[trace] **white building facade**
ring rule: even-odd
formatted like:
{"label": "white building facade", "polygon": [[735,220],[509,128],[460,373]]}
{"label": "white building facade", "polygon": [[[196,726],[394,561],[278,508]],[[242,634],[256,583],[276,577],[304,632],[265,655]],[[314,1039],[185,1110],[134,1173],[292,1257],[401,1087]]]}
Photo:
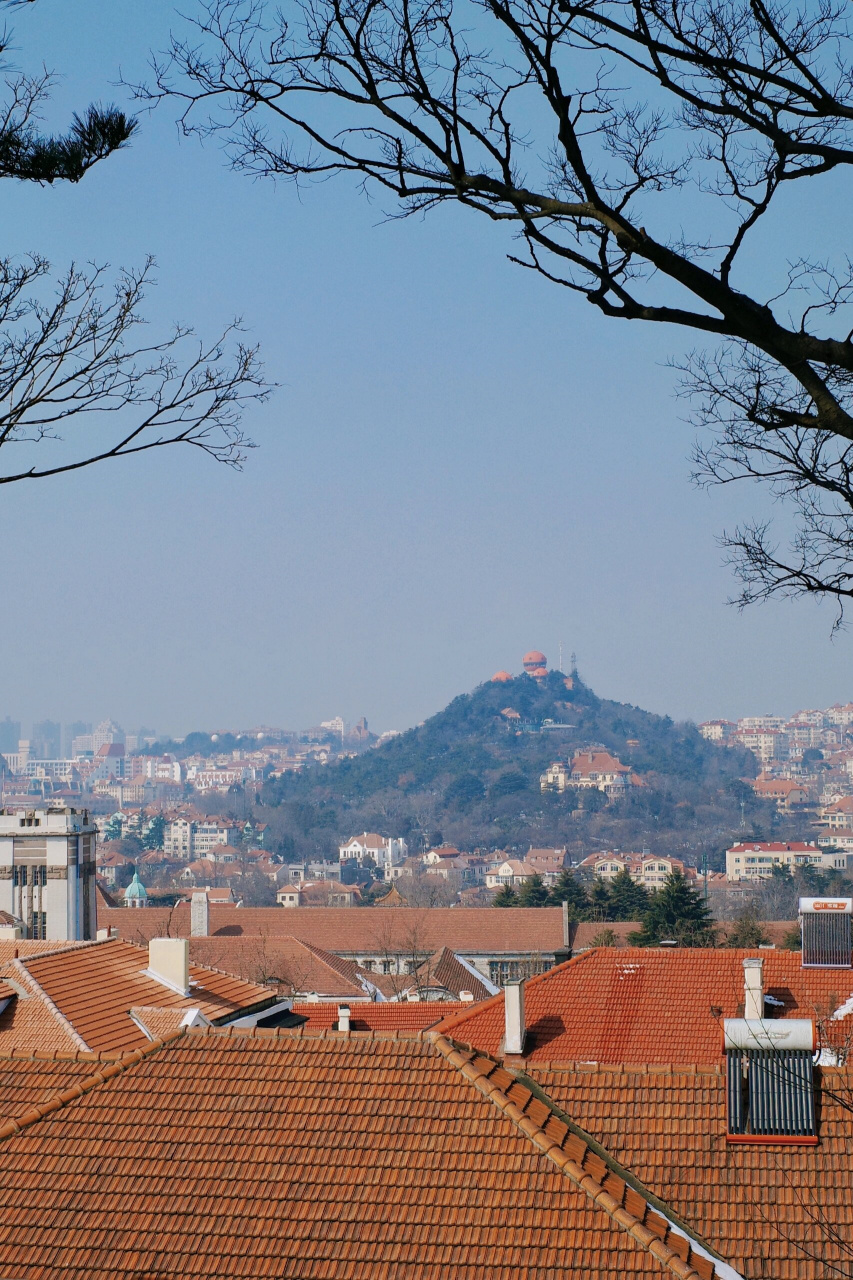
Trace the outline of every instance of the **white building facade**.
{"label": "white building facade", "polygon": [[97,829],[84,809],[0,809],[0,909],[22,923],[23,937],[74,941],[95,939],[96,933],[96,849]]}

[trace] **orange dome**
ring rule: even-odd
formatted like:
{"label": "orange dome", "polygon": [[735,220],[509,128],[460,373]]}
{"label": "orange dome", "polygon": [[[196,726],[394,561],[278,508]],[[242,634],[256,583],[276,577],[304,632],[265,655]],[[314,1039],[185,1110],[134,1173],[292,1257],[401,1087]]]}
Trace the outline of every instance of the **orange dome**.
{"label": "orange dome", "polygon": [[533,650],[525,654],[523,660],[523,664],[525,671],[532,672],[534,668],[538,668],[547,667],[547,660],[545,655],[540,651]]}
{"label": "orange dome", "polygon": [[529,674],[536,678],[546,677],[548,673],[547,667],[541,666],[532,669]]}
{"label": "orange dome", "polygon": [[504,670],[499,670],[492,678],[492,682],[507,682],[513,679],[512,675],[508,672]]}

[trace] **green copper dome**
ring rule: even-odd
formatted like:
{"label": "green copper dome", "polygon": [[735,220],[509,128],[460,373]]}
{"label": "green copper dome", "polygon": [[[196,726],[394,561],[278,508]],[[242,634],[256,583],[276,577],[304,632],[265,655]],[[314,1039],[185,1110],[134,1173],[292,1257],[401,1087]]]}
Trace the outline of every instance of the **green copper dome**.
{"label": "green copper dome", "polygon": [[137,871],[134,871],[133,877],[124,894],[125,901],[137,899],[147,899],[148,895],[146,890],[139,878]]}

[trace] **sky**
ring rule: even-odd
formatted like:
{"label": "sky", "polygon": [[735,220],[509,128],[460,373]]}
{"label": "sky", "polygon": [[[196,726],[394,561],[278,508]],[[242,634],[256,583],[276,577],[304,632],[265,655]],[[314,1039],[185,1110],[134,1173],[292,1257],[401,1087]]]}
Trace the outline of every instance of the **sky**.
{"label": "sky", "polygon": [[[599,693],[681,719],[783,712],[852,699],[851,634],[832,634],[834,609],[809,602],[779,602],[739,612],[726,603],[736,589],[716,538],[757,508],[755,492],[744,488],[702,493],[689,483],[692,435],[667,360],[690,344],[677,331],[621,325],[505,259],[511,245],[485,220],[449,207],[418,219],[390,222],[346,180],[296,190],[229,172],[219,145],[180,138],[169,106],[143,117],[137,139],[74,186],[4,184],[3,253],[42,252],[59,272],[72,260],[131,266],[153,253],[159,280],[146,308],[153,332],[184,320],[208,335],[239,314],[257,339],[277,391],[267,404],[250,409],[243,424],[258,445],[239,474],[189,450],[171,449],[1,491],[0,527],[7,563],[1,718],[117,721],[173,733],[264,724],[300,728],[340,714],[381,731],[415,724],[501,668],[519,672],[524,651],[540,647],[553,665],[574,651],[582,677]],[[167,1],[41,0],[12,12],[17,66],[62,71],[46,124],[56,129],[92,99],[130,104],[118,78],[140,79],[151,48],[161,48],[179,17]],[[786,219],[819,241],[837,223],[831,201],[786,210]],[[768,251],[787,251],[784,221]]]}

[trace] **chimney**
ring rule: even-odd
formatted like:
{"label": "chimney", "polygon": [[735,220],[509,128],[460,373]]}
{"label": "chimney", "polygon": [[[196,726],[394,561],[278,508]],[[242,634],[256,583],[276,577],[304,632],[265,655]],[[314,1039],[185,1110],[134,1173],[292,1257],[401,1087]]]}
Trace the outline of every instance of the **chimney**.
{"label": "chimney", "polygon": [[152,938],[149,943],[149,962],[147,974],[171,990],[183,996],[190,995],[189,980],[189,943],[187,939],[175,938]]}
{"label": "chimney", "polygon": [[509,982],[504,988],[505,1008],[505,1024],[504,1053],[511,1055],[521,1055],[523,1051],[525,1036],[524,981]]}
{"label": "chimney", "polygon": [[468,990],[461,990],[459,993],[459,1001],[465,1003],[474,1003],[474,996],[472,992]]}
{"label": "chimney", "polygon": [[191,901],[191,937],[205,937],[209,935],[209,900],[206,891],[193,891]]}
{"label": "chimney", "polygon": [[744,1019],[749,1020],[764,1020],[763,958],[745,958],[743,962],[744,976]]}
{"label": "chimney", "polygon": [[338,1030],[349,1033],[351,1027],[350,1022],[351,1010],[349,1005],[338,1005]]}

